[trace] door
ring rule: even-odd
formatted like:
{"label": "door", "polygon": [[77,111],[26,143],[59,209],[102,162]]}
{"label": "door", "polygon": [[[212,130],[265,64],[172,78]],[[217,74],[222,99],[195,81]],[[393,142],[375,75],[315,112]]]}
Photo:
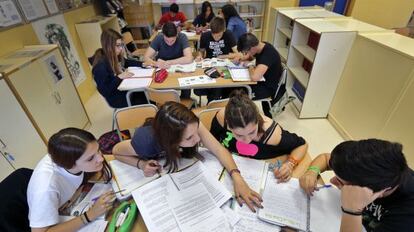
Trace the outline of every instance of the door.
{"label": "door", "polygon": [[[2,108],[0,124],[0,150],[2,154],[7,156],[8,159],[15,169],[25,167],[33,169],[41,158],[46,154],[46,145],[37,132],[29,119],[23,110],[4,80],[0,80],[0,104]],[[0,164],[1,171],[3,171],[3,164]],[[3,155],[0,160],[4,159]]]}

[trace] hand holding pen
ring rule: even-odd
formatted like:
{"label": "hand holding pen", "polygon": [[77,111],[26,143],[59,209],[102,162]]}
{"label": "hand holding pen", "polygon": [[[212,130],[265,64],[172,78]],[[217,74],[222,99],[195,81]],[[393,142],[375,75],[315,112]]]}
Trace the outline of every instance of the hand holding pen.
{"label": "hand holding pen", "polygon": [[111,209],[116,198],[115,194],[112,190],[103,194],[96,199],[97,198],[92,199],[92,201],[95,201],[91,208],[86,212],[88,217],[91,221],[95,220],[98,217],[102,215]]}
{"label": "hand holding pen", "polygon": [[141,161],[140,162],[140,169],[143,170],[144,174],[144,176],[149,177],[155,175],[156,173],[160,173],[162,171],[162,167],[157,160],[149,160],[147,161],[143,160]]}
{"label": "hand holding pen", "polygon": [[289,164],[289,162],[282,163],[280,160],[277,160],[276,167],[274,170],[274,174],[277,179],[278,179],[278,183],[285,182],[289,181],[292,175],[293,171],[293,166]]}

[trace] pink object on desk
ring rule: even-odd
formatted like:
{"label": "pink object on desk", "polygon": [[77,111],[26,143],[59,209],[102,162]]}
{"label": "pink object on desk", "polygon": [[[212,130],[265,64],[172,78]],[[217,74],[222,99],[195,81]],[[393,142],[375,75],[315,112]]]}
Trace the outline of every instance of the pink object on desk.
{"label": "pink object on desk", "polygon": [[238,141],[236,143],[236,147],[239,154],[247,156],[255,156],[258,152],[258,147],[254,144],[248,144]]}

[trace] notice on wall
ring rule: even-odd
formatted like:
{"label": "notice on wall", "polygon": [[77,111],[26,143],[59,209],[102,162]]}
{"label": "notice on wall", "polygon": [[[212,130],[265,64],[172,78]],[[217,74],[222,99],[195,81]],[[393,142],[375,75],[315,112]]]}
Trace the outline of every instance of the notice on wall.
{"label": "notice on wall", "polygon": [[44,0],[44,2],[50,14],[55,14],[59,12],[59,9],[57,5],[55,0]]}
{"label": "notice on wall", "polygon": [[53,78],[55,84],[59,82],[59,81],[63,79],[63,73],[61,68],[60,68],[56,58],[55,55],[51,55],[44,60],[46,67],[47,67],[51,77]]}
{"label": "notice on wall", "polygon": [[31,21],[48,15],[47,9],[46,8],[42,0],[18,0],[19,3],[27,20]]}
{"label": "notice on wall", "polygon": [[12,0],[0,0],[0,28],[5,27],[11,26],[17,24],[22,23],[22,18],[19,13],[15,4]]}

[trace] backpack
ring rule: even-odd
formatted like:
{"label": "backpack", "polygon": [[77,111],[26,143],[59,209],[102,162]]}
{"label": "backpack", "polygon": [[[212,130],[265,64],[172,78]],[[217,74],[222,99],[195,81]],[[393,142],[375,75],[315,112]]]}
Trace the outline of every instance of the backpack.
{"label": "backpack", "polygon": [[[113,130],[105,133],[99,137],[98,142],[100,149],[103,154],[112,154],[112,150],[115,145],[121,141],[118,135],[117,130]],[[124,130],[120,132],[121,134],[122,140],[126,140],[131,138],[131,136],[129,130]]]}

